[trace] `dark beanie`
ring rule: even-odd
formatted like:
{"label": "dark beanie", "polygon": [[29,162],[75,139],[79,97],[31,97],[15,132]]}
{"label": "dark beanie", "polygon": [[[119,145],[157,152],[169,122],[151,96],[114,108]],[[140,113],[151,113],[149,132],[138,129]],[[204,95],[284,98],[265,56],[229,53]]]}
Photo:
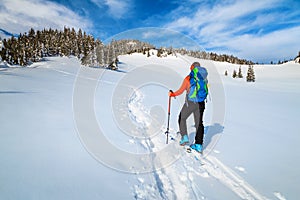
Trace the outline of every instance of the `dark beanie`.
{"label": "dark beanie", "polygon": [[200,63],[198,62],[194,62],[192,65],[195,67],[200,67]]}

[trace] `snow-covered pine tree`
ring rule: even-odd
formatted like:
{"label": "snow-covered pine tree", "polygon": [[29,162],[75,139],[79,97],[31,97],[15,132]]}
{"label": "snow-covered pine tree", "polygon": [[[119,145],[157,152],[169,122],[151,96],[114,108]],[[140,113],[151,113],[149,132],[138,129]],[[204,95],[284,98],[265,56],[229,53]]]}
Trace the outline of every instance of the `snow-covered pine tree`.
{"label": "snow-covered pine tree", "polygon": [[91,56],[90,59],[90,64],[91,62],[90,66],[97,67],[98,65],[97,58],[96,49],[95,48],[91,51],[90,56]]}
{"label": "snow-covered pine tree", "polygon": [[105,66],[108,66],[110,61],[110,56],[111,50],[110,51],[111,47],[111,46],[112,45],[108,44],[105,49],[105,54],[104,52],[105,58],[104,62],[105,60]]}
{"label": "snow-covered pine tree", "polygon": [[70,34],[70,41],[71,55],[76,56],[77,56],[77,51],[78,53],[77,46],[77,39],[76,32],[74,28],[72,28]]}
{"label": "snow-covered pine tree", "polygon": [[116,57],[117,59],[116,50],[118,48],[114,47],[117,45],[113,42],[110,44],[112,44],[111,47],[110,51],[111,49],[110,55],[111,55],[109,64],[110,64],[115,61]]}
{"label": "snow-covered pine tree", "polygon": [[247,73],[246,81],[249,82],[255,82],[255,76],[253,66],[249,65]]}
{"label": "snow-covered pine tree", "polygon": [[78,53],[77,57],[80,58],[83,53],[83,42],[82,37],[83,39],[82,29],[81,31],[80,27],[77,33],[77,45]]}
{"label": "snow-covered pine tree", "polygon": [[232,76],[234,78],[238,77],[237,76],[237,74],[236,70],[234,70]]}
{"label": "snow-covered pine tree", "polygon": [[103,67],[105,66],[104,55],[105,57],[104,52],[104,44],[99,40],[97,40],[96,43],[96,48],[95,46],[96,52],[97,62],[99,66]]}
{"label": "snow-covered pine tree", "polygon": [[162,57],[163,51],[162,47],[161,49],[160,47],[157,51],[157,57]]}
{"label": "snow-covered pine tree", "polygon": [[241,72],[241,67],[240,65],[237,77],[239,78],[243,78],[242,71]]}

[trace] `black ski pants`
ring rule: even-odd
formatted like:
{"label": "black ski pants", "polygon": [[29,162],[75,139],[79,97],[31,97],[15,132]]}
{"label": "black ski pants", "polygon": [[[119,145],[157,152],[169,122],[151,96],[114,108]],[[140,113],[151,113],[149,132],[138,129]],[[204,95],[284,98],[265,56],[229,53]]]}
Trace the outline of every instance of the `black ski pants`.
{"label": "black ski pants", "polygon": [[185,104],[183,106],[179,115],[179,119],[178,120],[181,137],[182,136],[187,134],[187,119],[193,112],[195,124],[196,129],[195,142],[197,144],[203,144],[204,127],[203,124],[203,115],[205,108],[205,102],[193,102],[186,100]]}

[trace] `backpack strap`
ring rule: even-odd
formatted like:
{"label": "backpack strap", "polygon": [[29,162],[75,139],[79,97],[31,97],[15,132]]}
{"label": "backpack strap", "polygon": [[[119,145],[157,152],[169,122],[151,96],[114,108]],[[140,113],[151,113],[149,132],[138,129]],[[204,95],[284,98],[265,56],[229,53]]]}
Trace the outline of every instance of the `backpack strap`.
{"label": "backpack strap", "polygon": [[[193,84],[196,84],[196,88],[192,94],[191,93],[190,98],[196,98],[198,91],[200,88],[200,84],[199,86],[198,79],[199,81],[197,74],[199,72],[198,67],[196,67],[192,70],[191,75],[192,75],[194,76],[189,78],[193,78],[195,83]],[[190,89],[192,86],[191,84]]]}

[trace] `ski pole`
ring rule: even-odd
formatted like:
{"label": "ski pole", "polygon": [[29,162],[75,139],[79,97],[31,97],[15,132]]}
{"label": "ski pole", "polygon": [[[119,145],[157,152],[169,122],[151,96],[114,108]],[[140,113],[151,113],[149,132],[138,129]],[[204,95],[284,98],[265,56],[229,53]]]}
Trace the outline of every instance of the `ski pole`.
{"label": "ski pole", "polygon": [[[164,133],[167,135],[166,144],[168,144],[168,139],[169,129],[170,115],[171,100],[171,96],[169,96],[168,107],[168,116],[167,127],[167,131]],[[170,90],[171,93],[174,93],[172,92],[174,91]]]}

